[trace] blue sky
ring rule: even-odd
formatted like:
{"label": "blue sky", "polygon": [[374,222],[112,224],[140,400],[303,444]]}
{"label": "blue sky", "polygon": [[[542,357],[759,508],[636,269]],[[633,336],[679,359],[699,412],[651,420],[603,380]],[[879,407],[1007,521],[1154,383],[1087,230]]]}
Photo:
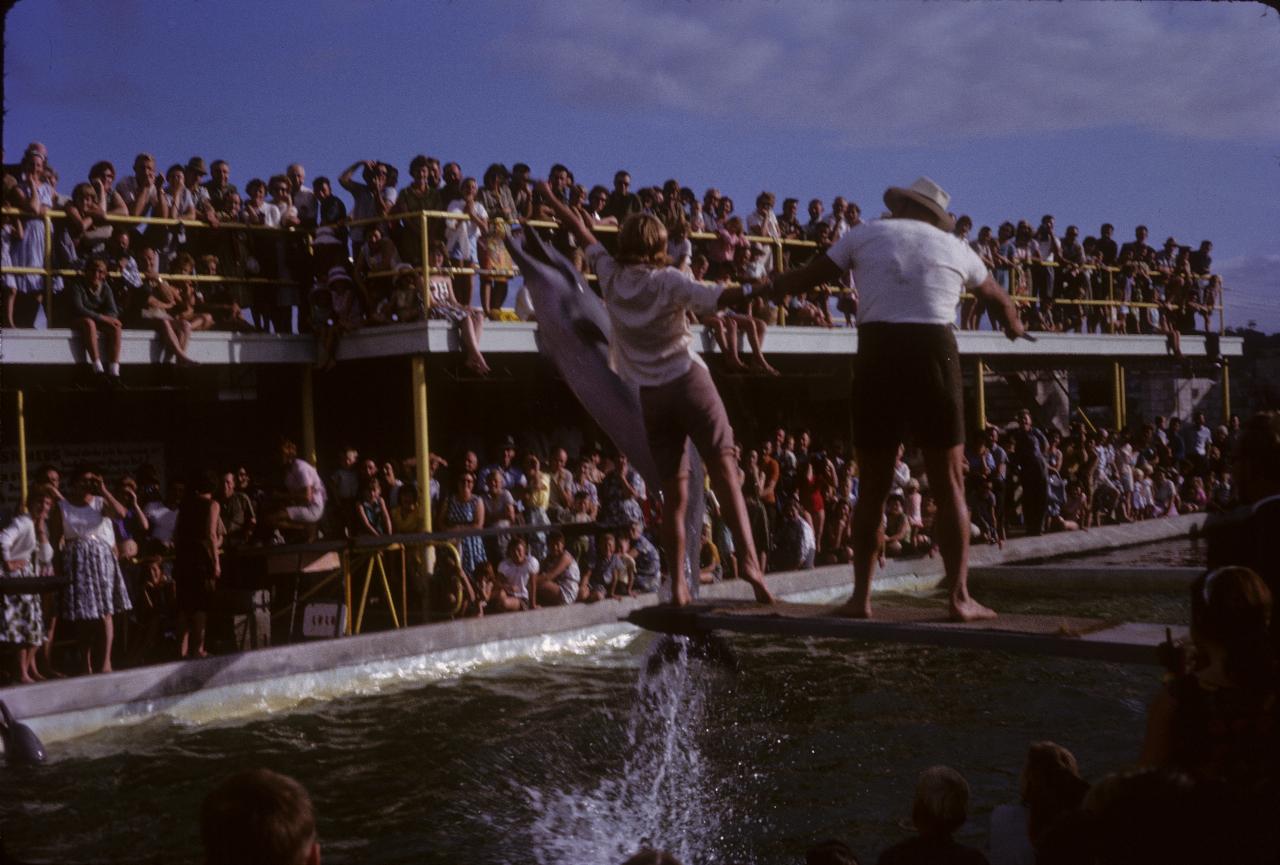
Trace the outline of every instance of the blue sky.
{"label": "blue sky", "polygon": [[928,174],[953,194],[953,210],[971,214],[978,225],[1051,213],[1088,234],[1110,220],[1123,240],[1143,221],[1157,243],[1170,234],[1186,245],[1213,239],[1215,265],[1226,281],[1229,322],[1280,331],[1280,16],[1260,3],[1180,3],[848,2],[841,0],[586,0],[479,2],[269,2],[166,0],[20,0],[7,18],[5,151],[12,160],[32,138],[45,141],[66,193],[96,159],[112,159],[123,176],[138,151],[154,152],[162,166],[196,155],[229,159],[237,184],[302,160],[310,176],[335,175],[356,159],[379,157],[403,169],[417,152],[455,160],[477,177],[489,162],[528,161],[540,175],[555,161],[567,163],[581,182],[606,182],[622,166],[644,185],[675,177],[699,190],[715,184],[747,211],[760,189],[804,199],[842,194],[878,214],[883,189]]}

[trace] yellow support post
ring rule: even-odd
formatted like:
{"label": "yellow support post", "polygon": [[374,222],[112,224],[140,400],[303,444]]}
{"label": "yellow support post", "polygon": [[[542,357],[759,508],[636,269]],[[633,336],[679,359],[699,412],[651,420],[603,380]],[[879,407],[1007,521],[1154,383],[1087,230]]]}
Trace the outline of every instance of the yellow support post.
{"label": "yellow support post", "polygon": [[983,360],[980,356],[977,361],[975,385],[977,416],[978,428],[985,430],[987,422],[985,391],[985,365]]}
{"label": "yellow support post", "polygon": [[420,530],[424,532],[432,532],[432,522],[430,492],[431,467],[430,460],[426,366],[426,359],[424,355],[416,355],[411,358],[414,419],[414,433],[417,479],[420,507]]}
{"label": "yellow support post", "polygon": [[[1229,371],[1229,361],[1224,356],[1221,360],[1222,365],[1221,370],[1222,404],[1222,422],[1225,424],[1229,423],[1231,416],[1230,380]],[[21,401],[21,391],[19,391],[19,398]]]}
{"label": "yellow support post", "polygon": [[1120,428],[1123,429],[1127,427],[1127,379],[1125,369],[1121,364],[1117,363],[1117,367],[1119,376],[1119,394],[1121,414],[1120,417]]}
{"label": "yellow support post", "polygon": [[313,369],[307,365],[303,370],[302,392],[301,396],[302,422],[302,458],[314,466],[318,463],[315,432],[314,391]]}
{"label": "yellow support post", "polygon": [[26,500],[29,480],[25,417],[25,407],[24,392],[21,388],[16,391],[16,402],[17,416],[16,421],[19,470],[19,492],[20,512],[26,512]]}

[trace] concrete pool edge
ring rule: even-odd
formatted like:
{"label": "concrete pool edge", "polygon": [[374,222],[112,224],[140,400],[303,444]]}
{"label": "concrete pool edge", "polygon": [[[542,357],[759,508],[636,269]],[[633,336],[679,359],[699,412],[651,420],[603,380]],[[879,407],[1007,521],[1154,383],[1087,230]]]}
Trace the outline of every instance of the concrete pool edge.
{"label": "concrete pool edge", "polygon": [[[0,700],[47,741],[59,741],[107,727],[167,715],[197,722],[238,717],[285,709],[307,700],[326,699],[450,675],[476,665],[590,647],[638,630],[621,622],[632,610],[655,603],[654,595],[638,598],[415,626],[406,629],[310,643],[301,643],[193,661],[180,661],[100,675],[0,689]],[[970,563],[975,569],[1133,545],[1194,535],[1205,521],[1201,514],[1015,540],[1001,548],[974,547]],[[771,575],[768,583],[778,596],[790,600],[835,600],[851,583],[847,564]],[[943,578],[941,558],[891,561],[876,577],[876,592],[931,589]],[[703,597],[709,600],[750,598],[750,588],[739,581],[704,587]]]}

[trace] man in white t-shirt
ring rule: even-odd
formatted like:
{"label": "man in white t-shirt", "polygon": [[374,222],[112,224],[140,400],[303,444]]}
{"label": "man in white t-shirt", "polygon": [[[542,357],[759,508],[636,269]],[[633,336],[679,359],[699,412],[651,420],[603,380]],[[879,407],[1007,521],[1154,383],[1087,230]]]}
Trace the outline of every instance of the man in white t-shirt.
{"label": "man in white t-shirt", "polygon": [[1012,301],[992,278],[980,257],[951,233],[952,221],[947,209],[951,196],[924,176],[907,188],[890,187],[883,196],[891,217],[851,227],[838,242],[803,267],[774,279],[770,293],[799,294],[819,285],[835,283],[843,272],[852,270],[860,291],[857,315],[859,343],[853,390],[853,409],[861,491],[854,513],[854,593],[839,612],[854,617],[871,617],[870,585],[883,532],[882,521],[899,445],[910,438],[922,448],[934,498],[938,504],[937,531],[949,583],[951,618],[964,621],[993,617],[995,613],[972,599],[967,590],[968,514],[964,494],[964,415],[958,352],[953,331],[961,293],[967,289],[1001,317],[1010,340],[1025,333]]}
{"label": "man in white t-shirt", "polygon": [[308,529],[317,525],[323,517],[326,498],[324,483],[314,466],[298,456],[296,444],[287,438],[281,441],[280,451],[281,461],[284,467],[284,491],[275,509],[266,516],[266,523],[273,528]]}

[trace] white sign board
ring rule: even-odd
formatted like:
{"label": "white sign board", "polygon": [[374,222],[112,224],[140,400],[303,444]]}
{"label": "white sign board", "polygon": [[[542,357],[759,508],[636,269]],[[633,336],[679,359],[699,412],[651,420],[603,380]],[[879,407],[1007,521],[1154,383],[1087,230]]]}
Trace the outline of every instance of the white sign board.
{"label": "white sign board", "polygon": [[304,637],[311,638],[334,638],[342,635],[346,629],[346,609],[344,604],[336,603],[309,603],[304,606],[302,628]]}

